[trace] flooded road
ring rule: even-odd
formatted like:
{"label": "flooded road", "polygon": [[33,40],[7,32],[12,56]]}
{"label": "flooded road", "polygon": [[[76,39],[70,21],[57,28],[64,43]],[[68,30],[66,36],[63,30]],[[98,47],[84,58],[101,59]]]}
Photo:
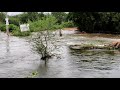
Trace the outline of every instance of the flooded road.
{"label": "flooded road", "polygon": [[39,63],[38,57],[33,53],[32,53],[30,49],[29,44],[26,39],[24,39],[16,37],[10,36],[9,38],[5,35],[7,34],[1,33],[0,34],[0,78],[17,78],[21,77],[23,78],[29,75],[29,73],[33,72],[31,71],[37,68],[37,64]]}
{"label": "flooded road", "polygon": [[54,51],[58,56],[55,56],[49,60],[48,60],[46,65],[45,66],[44,61],[40,61],[40,57],[32,51],[30,47],[29,38],[21,38],[10,36],[8,39],[5,33],[0,33],[0,77],[11,78],[24,78],[29,76],[33,71],[38,72],[38,74],[34,77],[37,78],[115,78],[120,77],[120,52],[116,50],[103,50],[98,49],[82,51],[76,50],[70,50],[69,48],[69,44],[89,43],[100,44],[104,44],[109,43],[113,41],[120,40],[119,36],[110,35],[90,34],[78,34],[74,31],[73,30],[67,31],[69,30],[66,30],[62,31],[63,36],[58,38],[56,45],[60,48]]}

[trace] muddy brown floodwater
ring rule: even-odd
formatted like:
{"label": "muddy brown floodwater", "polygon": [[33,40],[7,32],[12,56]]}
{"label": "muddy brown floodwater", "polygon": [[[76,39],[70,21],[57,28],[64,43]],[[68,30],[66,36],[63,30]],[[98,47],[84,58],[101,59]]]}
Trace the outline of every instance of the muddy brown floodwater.
{"label": "muddy brown floodwater", "polygon": [[24,78],[30,76],[32,72],[38,72],[35,78],[115,78],[120,77],[120,51],[114,50],[103,50],[98,49],[81,51],[77,50],[70,50],[68,46],[70,45],[68,44],[85,43],[104,44],[109,43],[113,41],[120,40],[120,39],[119,35],[113,36],[115,35],[95,34],[78,34],[73,30],[63,30],[62,32],[63,36],[61,37],[58,36],[58,40],[57,40],[56,44],[60,48],[54,51],[58,56],[55,56],[49,60],[48,60],[46,65],[45,66],[44,61],[41,61],[39,57],[36,53],[32,52],[31,47],[29,41],[30,37],[22,38],[11,36],[8,39],[5,33],[0,33],[0,78]]}

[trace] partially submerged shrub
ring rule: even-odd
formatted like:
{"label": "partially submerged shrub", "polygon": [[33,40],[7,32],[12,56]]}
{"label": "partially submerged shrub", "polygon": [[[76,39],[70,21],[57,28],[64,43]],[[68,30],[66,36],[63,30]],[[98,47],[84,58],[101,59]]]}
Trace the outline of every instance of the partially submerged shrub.
{"label": "partially submerged shrub", "polygon": [[36,53],[40,55],[42,60],[46,60],[51,57],[52,51],[55,50],[56,47],[55,42],[55,37],[54,39],[55,35],[48,31],[39,31],[41,32],[37,33],[37,35],[32,38],[32,44],[33,48],[32,48]]}

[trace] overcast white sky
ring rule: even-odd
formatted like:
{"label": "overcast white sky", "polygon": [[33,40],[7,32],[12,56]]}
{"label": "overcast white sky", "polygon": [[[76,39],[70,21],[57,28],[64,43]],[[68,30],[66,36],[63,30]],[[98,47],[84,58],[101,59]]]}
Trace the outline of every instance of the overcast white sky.
{"label": "overcast white sky", "polygon": [[23,13],[21,12],[8,12],[8,15],[12,16],[15,15]]}
{"label": "overcast white sky", "polygon": [[[15,15],[21,14],[23,12],[8,12],[8,15],[12,16]],[[47,13],[51,13],[49,12],[44,12]]]}
{"label": "overcast white sky", "polygon": [[[23,12],[8,12],[8,15],[12,16],[15,15],[21,14]],[[49,12],[44,12],[47,13],[51,13]],[[67,12],[66,11],[66,13],[67,13]]]}

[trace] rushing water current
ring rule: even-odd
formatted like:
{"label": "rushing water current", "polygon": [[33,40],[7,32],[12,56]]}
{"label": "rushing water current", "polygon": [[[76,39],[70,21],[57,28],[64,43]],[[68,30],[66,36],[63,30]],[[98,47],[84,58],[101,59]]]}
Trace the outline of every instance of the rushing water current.
{"label": "rushing water current", "polygon": [[120,51],[114,50],[103,50],[98,49],[81,51],[77,50],[73,50],[69,49],[69,44],[84,43],[104,44],[109,43],[113,41],[119,40],[120,38],[119,36],[110,35],[94,34],[76,34],[75,31],[71,30],[64,30],[63,32],[62,30],[63,36],[58,38],[60,39],[56,41],[56,46],[57,44],[60,48],[54,51],[57,55],[48,60],[46,65],[45,66],[44,61],[41,61],[39,56],[31,50],[31,46],[29,42],[30,37],[21,38],[17,37],[11,36],[8,38],[5,33],[0,33],[0,78],[22,78],[29,77],[33,72],[37,72],[37,74],[34,78],[115,78],[120,77]]}

